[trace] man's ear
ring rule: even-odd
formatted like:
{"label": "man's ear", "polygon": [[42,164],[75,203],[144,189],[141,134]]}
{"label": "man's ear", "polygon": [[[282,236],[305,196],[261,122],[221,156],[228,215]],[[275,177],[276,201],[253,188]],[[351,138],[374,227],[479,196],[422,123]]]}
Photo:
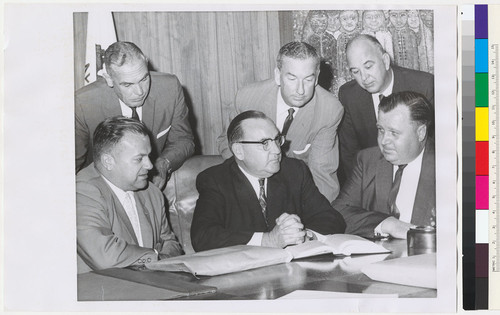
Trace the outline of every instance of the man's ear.
{"label": "man's ear", "polygon": [[427,133],[427,126],[425,124],[421,124],[417,129],[418,140],[421,142],[425,140]]}
{"label": "man's ear", "polygon": [[388,53],[384,53],[382,56],[385,67],[386,70],[388,71],[390,67],[390,57]]}
{"label": "man's ear", "polygon": [[317,86],[319,82],[320,68],[320,66],[319,63],[315,73],[315,86]]}
{"label": "man's ear", "polygon": [[103,153],[105,154],[102,154],[100,159],[101,161],[101,163],[105,169],[109,171],[113,169],[115,163],[114,159],[112,155],[108,153]]}
{"label": "man's ear", "polygon": [[240,143],[233,143],[231,148],[234,155],[238,160],[243,160],[244,158],[244,152]]}
{"label": "man's ear", "polygon": [[274,76],[275,82],[279,87],[281,84],[281,71],[276,67],[274,71]]}
{"label": "man's ear", "polygon": [[102,75],[106,81],[108,86],[111,88],[114,86],[113,80],[108,72],[109,70],[106,69],[105,65],[103,65],[103,70]]}

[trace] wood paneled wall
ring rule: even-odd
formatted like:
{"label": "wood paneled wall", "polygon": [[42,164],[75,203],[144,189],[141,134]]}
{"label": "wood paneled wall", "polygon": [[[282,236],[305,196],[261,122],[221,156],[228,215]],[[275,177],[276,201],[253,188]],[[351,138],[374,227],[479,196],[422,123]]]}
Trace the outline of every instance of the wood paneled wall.
{"label": "wood paneled wall", "polygon": [[[285,20],[283,14],[276,11],[256,12],[114,12],[114,19],[118,40],[131,41],[137,44],[149,58],[153,70],[176,74],[182,83],[191,113],[191,123],[197,138],[197,154],[217,154],[216,139],[223,129],[223,122],[227,116],[227,111],[238,89],[252,82],[272,77],[274,71],[276,55],[282,43],[280,39],[280,20]],[[294,36],[290,33],[287,38]]]}

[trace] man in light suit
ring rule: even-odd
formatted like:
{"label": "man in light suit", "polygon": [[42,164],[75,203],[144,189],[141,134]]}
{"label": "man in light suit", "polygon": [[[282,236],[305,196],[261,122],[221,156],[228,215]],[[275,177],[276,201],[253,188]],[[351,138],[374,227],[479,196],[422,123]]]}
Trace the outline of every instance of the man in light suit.
{"label": "man in light suit", "polygon": [[319,191],[313,181],[310,171],[303,161],[282,156],[281,146],[285,140],[278,130],[273,121],[261,112],[255,111],[246,111],[236,116],[229,125],[227,133],[230,147],[234,156],[228,159],[221,164],[210,168],[199,174],[196,185],[200,195],[195,208],[191,229],[192,247],[197,251],[242,244],[283,248],[288,245],[301,243],[310,238],[319,237],[323,234],[344,233],[345,225],[341,215],[333,209],[328,201]]}
{"label": "man in light suit", "polygon": [[[243,88],[237,92],[234,104],[233,112],[229,114],[231,120],[238,114],[247,110],[257,110],[263,112],[274,121],[282,134],[286,135],[286,141],[283,150],[287,156],[299,159],[305,162],[311,170],[314,181],[323,195],[331,202],[337,197],[339,190],[337,175],[337,170],[339,162],[338,149],[337,129],[343,114],[343,108],[336,97],[318,85],[320,58],[315,49],[307,43],[299,42],[292,42],[283,46],[278,53],[274,79],[257,82]],[[229,148],[225,131],[217,140],[220,154],[225,158],[229,158],[232,154]]]}
{"label": "man in light suit", "polygon": [[370,237],[377,235],[388,235],[398,238],[405,238],[409,228],[415,225],[435,225],[435,165],[434,142],[432,137],[433,107],[422,94],[407,91],[394,93],[382,100],[379,107],[377,124],[378,132],[378,146],[362,150],[357,155],[356,164],[351,176],[342,188],[338,198],[331,205],[342,214],[347,224],[346,233]]}
{"label": "man in light suit", "polygon": [[339,128],[340,156],[340,170],[339,174],[341,182],[345,181],[354,167],[356,154],[362,149],[377,146],[377,109],[381,97],[385,97],[394,92],[407,91],[413,91],[423,94],[433,105],[434,101],[434,79],[433,75],[425,72],[399,67],[391,64],[390,58],[376,38],[369,35],[359,35],[350,41],[346,48],[347,60],[350,71],[354,79],[339,88],[339,99],[344,107],[345,113]]}
{"label": "man in light suit", "polygon": [[78,273],[85,272],[93,270],[140,265],[163,258],[180,255],[182,250],[168,224],[164,195],[155,185],[148,185],[148,173],[153,166],[149,158],[151,148],[148,129],[136,120],[120,116],[107,119],[97,126],[94,135],[93,157],[94,162],[79,172],[76,178],[76,192]]}
{"label": "man in light suit", "polygon": [[171,172],[179,168],[194,152],[194,140],[188,120],[188,109],[185,103],[182,87],[175,75],[158,73],[148,71],[148,61],[142,52],[135,44],[127,42],[116,42],[108,47],[105,54],[105,73],[97,81],[77,91],[75,98],[75,126],[76,168],[77,172],[92,162],[92,135],[97,125],[106,118],[121,115],[142,121],[148,128],[151,134],[153,151],[151,157],[155,167],[152,173],[152,182],[162,189],[168,179]]}

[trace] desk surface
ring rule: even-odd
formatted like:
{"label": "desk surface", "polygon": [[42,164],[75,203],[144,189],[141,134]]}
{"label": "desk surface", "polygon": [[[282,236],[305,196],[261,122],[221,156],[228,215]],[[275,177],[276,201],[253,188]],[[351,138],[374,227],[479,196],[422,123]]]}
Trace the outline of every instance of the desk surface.
{"label": "desk surface", "polygon": [[[142,300],[146,299],[157,300],[172,298],[181,299],[202,299],[223,300],[246,299],[276,299],[297,290],[315,290],[348,293],[381,294],[396,294],[400,297],[437,297],[437,290],[424,288],[393,284],[371,280],[360,271],[361,267],[369,263],[406,256],[406,240],[377,241],[393,252],[389,254],[361,255],[346,257],[335,257],[331,255],[324,255],[295,260],[289,263],[259,268],[246,271],[211,277],[201,277],[197,278],[187,273],[170,273],[160,272],[179,283],[185,283],[192,286],[197,284],[204,286],[217,288],[217,292],[191,296],[165,295],[165,288],[156,288],[148,285],[148,294],[143,293],[136,298],[131,298],[131,292],[120,298],[119,294],[113,294],[113,300]],[[78,284],[79,300],[107,299],[102,294],[96,299],[84,292],[91,292],[88,287],[93,282],[90,278],[95,277],[95,273],[79,274]],[[120,284],[113,278],[100,276],[99,281],[110,285],[110,288],[117,285],[124,285],[128,282]]]}

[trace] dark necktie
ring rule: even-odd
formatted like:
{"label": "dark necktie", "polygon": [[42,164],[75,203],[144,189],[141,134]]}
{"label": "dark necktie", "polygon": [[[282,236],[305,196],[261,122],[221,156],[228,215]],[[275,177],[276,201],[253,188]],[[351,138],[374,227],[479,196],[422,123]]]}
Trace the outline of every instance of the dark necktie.
{"label": "dark necktie", "polygon": [[388,202],[388,206],[390,210],[391,215],[398,219],[399,219],[400,215],[399,209],[397,208],[396,204],[396,200],[398,192],[400,187],[402,175],[404,168],[408,165],[406,164],[402,165],[399,165],[398,169],[396,172],[394,180],[392,186],[391,190],[389,193]]}
{"label": "dark necktie", "polygon": [[379,102],[381,102],[385,97],[383,94],[379,94]]}
{"label": "dark necktie", "polygon": [[265,178],[260,178],[259,181],[260,190],[259,193],[259,201],[264,219],[266,223],[266,226],[268,226],[267,217],[266,213],[267,201],[265,191],[265,185],[264,187]]}
{"label": "dark necktie", "polygon": [[132,111],[132,116],[131,118],[136,120],[139,121],[140,121],[137,111],[135,107],[131,107]]}
{"label": "dark necktie", "polygon": [[281,134],[284,136],[286,136],[287,133],[293,120],[293,115],[295,111],[293,108],[291,108],[288,110],[288,114],[289,113],[284,122]]}

